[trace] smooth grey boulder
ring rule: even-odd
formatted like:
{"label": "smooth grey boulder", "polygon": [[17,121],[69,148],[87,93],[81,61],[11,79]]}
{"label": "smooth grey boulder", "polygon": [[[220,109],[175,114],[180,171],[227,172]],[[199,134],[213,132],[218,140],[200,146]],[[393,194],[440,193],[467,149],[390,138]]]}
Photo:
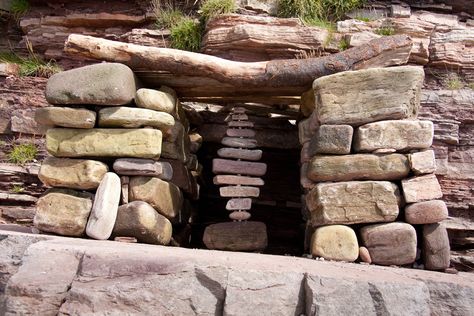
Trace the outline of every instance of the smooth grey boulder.
{"label": "smooth grey boulder", "polygon": [[52,104],[91,104],[105,106],[125,105],[131,103],[135,96],[137,86],[133,72],[130,68],[122,64],[116,63],[99,63],[57,73],[50,77],[47,83],[45,92],[46,100]]}

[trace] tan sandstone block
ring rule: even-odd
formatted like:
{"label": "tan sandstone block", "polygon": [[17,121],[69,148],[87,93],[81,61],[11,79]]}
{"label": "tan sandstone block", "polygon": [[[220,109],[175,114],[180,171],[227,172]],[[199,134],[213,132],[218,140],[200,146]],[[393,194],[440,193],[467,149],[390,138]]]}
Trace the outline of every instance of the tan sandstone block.
{"label": "tan sandstone block", "polygon": [[176,100],[175,96],[167,92],[151,89],[147,89],[143,88],[136,91],[135,102],[138,107],[143,108],[164,112],[172,114],[176,111]]}
{"label": "tan sandstone block", "polygon": [[203,241],[208,249],[213,249],[235,251],[263,251],[267,246],[267,236],[266,225],[261,222],[246,221],[244,222],[229,222],[214,224],[207,226],[204,232]]}
{"label": "tan sandstone block", "polygon": [[176,124],[173,116],[164,112],[160,112],[148,109],[125,107],[108,107],[100,110],[98,124],[99,127],[112,127],[137,128],[147,126],[155,127],[165,132],[172,128]]}
{"label": "tan sandstone block", "polygon": [[356,235],[353,229],[347,226],[341,225],[331,225],[317,228],[313,234],[311,242],[311,254],[314,256],[322,257],[329,260],[344,261],[353,262],[359,257],[359,248]]}
{"label": "tan sandstone block", "polygon": [[35,115],[35,120],[38,124],[48,126],[56,126],[74,128],[93,128],[95,124],[96,120],[96,112],[81,108],[55,107],[44,107],[36,110]]}
{"label": "tan sandstone block", "polygon": [[442,197],[443,195],[442,191],[436,176],[431,174],[432,175],[427,175],[414,177],[409,179],[402,180],[402,185],[403,193],[406,203],[411,203],[429,200],[438,199]]}

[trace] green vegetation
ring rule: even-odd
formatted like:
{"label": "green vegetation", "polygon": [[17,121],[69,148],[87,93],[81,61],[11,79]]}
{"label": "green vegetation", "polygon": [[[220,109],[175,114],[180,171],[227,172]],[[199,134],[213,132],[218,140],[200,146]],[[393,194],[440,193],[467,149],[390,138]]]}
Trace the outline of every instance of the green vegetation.
{"label": "green vegetation", "polygon": [[11,163],[18,164],[22,165],[23,164],[33,161],[38,153],[37,147],[32,143],[28,143],[26,144],[22,144],[14,145],[9,154],[8,155],[8,159]]}
{"label": "green vegetation", "polygon": [[204,23],[212,18],[222,14],[226,14],[235,12],[237,8],[234,0],[205,0],[201,5],[199,12],[200,12],[201,20]]}
{"label": "green vegetation", "polygon": [[394,35],[395,33],[395,31],[393,27],[388,25],[384,26],[382,26],[374,31],[377,34],[383,36],[387,36]]}
{"label": "green vegetation", "polygon": [[301,51],[295,55],[296,60],[297,59],[301,59],[316,58],[321,56],[322,54],[322,49],[316,49],[318,50],[313,49],[312,50],[306,51]]}
{"label": "green vegetation", "polygon": [[344,38],[342,38],[339,43],[338,46],[341,51],[343,51],[349,48],[349,42]]}
{"label": "green vegetation", "polygon": [[463,88],[464,86],[464,84],[459,77],[451,77],[446,80],[445,83],[446,88],[450,90],[458,90]]}
{"label": "green vegetation", "polygon": [[372,21],[372,19],[367,17],[364,17],[359,16],[355,17],[355,20],[363,21],[364,22],[368,22]]}
{"label": "green vegetation", "polygon": [[11,4],[10,5],[10,11],[15,20],[19,20],[29,9],[29,4],[28,0],[12,0]]}
{"label": "green vegetation", "polygon": [[467,84],[467,87],[472,90],[474,90],[474,82],[471,82]]}
{"label": "green vegetation", "polygon": [[187,16],[178,23],[171,28],[171,36],[170,34],[171,42],[171,46],[176,49],[186,50],[195,52],[200,49],[201,37],[201,27],[199,23]]}
{"label": "green vegetation", "polygon": [[17,194],[23,192],[25,189],[20,185],[13,185],[13,186],[10,191],[13,193]]}

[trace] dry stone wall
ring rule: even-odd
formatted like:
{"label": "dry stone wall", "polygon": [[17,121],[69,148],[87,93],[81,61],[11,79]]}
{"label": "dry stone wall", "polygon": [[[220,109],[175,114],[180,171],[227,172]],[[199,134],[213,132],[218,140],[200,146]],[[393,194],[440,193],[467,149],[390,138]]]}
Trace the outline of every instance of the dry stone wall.
{"label": "dry stone wall", "polygon": [[310,117],[299,123],[301,146],[301,184],[305,190],[305,208],[307,219],[307,240],[310,253],[314,256],[330,260],[353,261],[359,259],[364,262],[385,265],[405,265],[422,266],[431,270],[444,270],[450,266],[450,249],[446,227],[440,223],[448,217],[446,204],[441,200],[442,194],[440,186],[434,173],[436,169],[435,156],[431,147],[435,130],[431,121],[417,119],[420,103],[420,96],[424,75],[423,68],[405,66],[391,68],[377,68],[337,74],[316,79],[313,84],[314,110]]}

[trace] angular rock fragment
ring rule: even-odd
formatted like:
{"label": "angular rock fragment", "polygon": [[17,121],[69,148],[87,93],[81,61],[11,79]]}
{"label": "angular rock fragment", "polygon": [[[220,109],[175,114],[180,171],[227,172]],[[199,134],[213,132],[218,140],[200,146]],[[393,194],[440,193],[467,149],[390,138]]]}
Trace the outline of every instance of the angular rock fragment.
{"label": "angular rock fragment", "polygon": [[54,126],[74,128],[92,128],[95,126],[96,118],[96,112],[81,108],[55,107],[44,107],[36,110],[35,115],[35,120],[38,124],[48,126]]}
{"label": "angular rock fragment", "polygon": [[221,142],[223,145],[236,148],[255,148],[259,145],[257,145],[257,141],[254,139],[241,138],[231,137],[224,137]]}
{"label": "angular rock fragment", "polygon": [[60,187],[85,190],[97,189],[102,179],[108,170],[107,165],[101,162],[93,160],[47,157],[42,163],[38,176],[39,178],[45,185],[53,187]]}
{"label": "angular rock fragment", "polygon": [[176,111],[176,98],[172,94],[162,91],[142,88],[137,91],[136,92],[135,102],[138,107],[143,108],[164,112],[172,114]]}
{"label": "angular rock fragment", "polygon": [[112,233],[113,236],[120,236],[135,237],[138,242],[153,244],[165,245],[169,244],[172,234],[172,226],[169,220],[157,212],[152,206],[145,202],[141,201],[133,201],[118,208],[117,218]]}
{"label": "angular rock fragment", "polygon": [[407,155],[409,160],[411,170],[415,173],[415,175],[434,173],[436,170],[436,166],[435,155],[433,150],[427,150],[418,152]]}
{"label": "angular rock fragment", "polygon": [[223,187],[219,188],[219,190],[221,197],[258,197],[260,192],[259,188],[247,186],[226,186],[228,187]]}
{"label": "angular rock fragment", "polygon": [[246,222],[227,222],[214,224],[207,226],[204,232],[203,241],[208,249],[213,249],[235,251],[263,251],[267,246],[267,236],[266,225],[261,222],[244,221]]}
{"label": "angular rock fragment", "polygon": [[332,224],[350,224],[361,223],[384,222],[394,221],[397,217],[399,212],[400,198],[400,194],[397,185],[393,183],[385,181],[348,181],[350,182],[328,183],[319,183],[306,195],[306,203],[308,208],[311,213],[311,222],[313,226],[318,226]]}
{"label": "angular rock fragment", "polygon": [[317,154],[349,154],[351,150],[352,139],[353,135],[353,130],[352,126],[348,125],[321,125],[316,131],[314,135],[311,138],[308,151],[310,156],[313,156]]}
{"label": "angular rock fragment", "polygon": [[260,150],[238,149],[240,148],[222,148],[217,151],[218,156],[223,158],[240,159],[252,161],[257,161],[261,159],[262,157],[262,151]]}
{"label": "angular rock fragment", "polygon": [[356,152],[369,152],[381,149],[394,149],[398,151],[404,151],[412,149],[422,149],[429,148],[432,144],[434,132],[433,123],[429,121],[390,120],[392,121],[383,121],[366,124],[357,128],[354,137],[354,148]]}
{"label": "angular rock fragment", "polygon": [[264,181],[260,178],[242,176],[226,175],[216,175],[213,179],[213,183],[216,185],[241,185],[260,186],[264,185]]}
{"label": "angular rock fragment", "polygon": [[112,127],[135,128],[146,126],[154,127],[165,132],[170,129],[176,124],[173,116],[167,113],[147,109],[127,107],[107,107],[109,108],[104,108],[99,111],[99,118],[98,123],[99,127]]}
{"label": "angular rock fragment", "polygon": [[86,192],[80,192],[68,189],[50,189],[38,201],[36,205],[36,213],[34,219],[34,223],[35,227],[42,231],[49,232],[65,236],[83,236],[85,231],[88,218],[92,208],[94,195]]}
{"label": "angular rock fragment", "polygon": [[403,265],[413,263],[416,257],[416,248],[417,242],[416,231],[410,224],[398,222],[393,223],[377,224],[363,227],[361,230],[361,235],[364,246],[368,249],[373,263],[384,265]]}
{"label": "angular rock fragment", "polygon": [[439,183],[435,175],[425,175],[423,176],[419,176],[408,179],[402,180],[402,186],[404,198],[407,203],[412,203],[429,200],[438,199],[443,196]]}
{"label": "angular rock fragment", "polygon": [[226,210],[232,211],[233,210],[251,210],[252,200],[251,198],[233,198],[228,200],[226,206]]}
{"label": "angular rock fragment", "polygon": [[353,262],[359,257],[359,248],[356,235],[353,229],[347,226],[341,225],[331,225],[317,228],[313,234],[311,242],[311,254],[314,256],[322,257],[329,260],[344,261]]}
{"label": "angular rock fragment", "polygon": [[105,106],[123,105],[128,104],[134,99],[136,88],[136,84],[134,75],[131,69],[123,64],[115,63],[102,63],[60,72],[50,77],[47,83],[45,94],[47,101],[52,104],[91,104]]}
{"label": "angular rock fragment", "polygon": [[264,163],[256,162],[238,161],[223,159],[215,158],[217,159],[213,159],[213,166],[212,171],[216,174],[242,174],[252,176],[261,176],[265,175],[268,166]]}
{"label": "angular rock fragment", "polygon": [[380,155],[366,154],[356,154],[354,155],[332,156],[314,156],[309,162],[307,175],[309,179],[316,182],[333,181],[366,180],[398,180],[407,177],[410,171],[408,160],[405,155],[399,154]]}
{"label": "angular rock fragment", "polygon": [[160,179],[168,181],[172,179],[173,175],[173,170],[171,164],[168,162],[157,161],[150,159],[128,158],[120,158],[114,161],[113,167],[114,171],[120,175],[135,176],[151,176],[160,178]]}
{"label": "angular rock fragment", "polygon": [[46,136],[46,146],[49,153],[54,156],[59,157],[125,157],[148,158],[159,158],[161,151],[161,143],[162,135],[161,131],[153,129],[91,129],[85,130],[61,128],[48,129]]}
{"label": "angular rock fragment", "polygon": [[112,232],[116,220],[118,207],[119,205],[121,193],[121,187],[120,178],[114,173],[108,172],[103,178],[96,192],[92,209],[86,228],[86,234],[90,237],[96,239],[105,240],[109,238]]}
{"label": "angular rock fragment", "polygon": [[445,225],[441,223],[432,223],[434,224],[423,225],[423,256],[425,267],[430,270],[443,270],[449,267],[450,263],[450,247],[448,234]]}
{"label": "angular rock fragment", "polygon": [[407,223],[414,224],[427,224],[440,222],[444,220],[448,217],[448,210],[445,202],[441,200],[430,200],[432,201],[427,201],[411,204],[405,207],[405,219]]}

